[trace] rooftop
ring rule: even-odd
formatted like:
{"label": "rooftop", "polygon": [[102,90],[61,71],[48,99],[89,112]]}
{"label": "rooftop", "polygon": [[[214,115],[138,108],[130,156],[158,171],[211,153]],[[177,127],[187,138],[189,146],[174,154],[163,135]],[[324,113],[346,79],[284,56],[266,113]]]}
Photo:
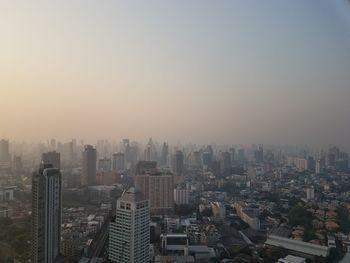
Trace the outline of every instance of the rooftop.
{"label": "rooftop", "polygon": [[131,202],[135,202],[134,203],[143,201],[147,200],[143,195],[142,193],[138,191],[133,187],[131,187],[123,193],[121,197],[120,196],[119,201]]}

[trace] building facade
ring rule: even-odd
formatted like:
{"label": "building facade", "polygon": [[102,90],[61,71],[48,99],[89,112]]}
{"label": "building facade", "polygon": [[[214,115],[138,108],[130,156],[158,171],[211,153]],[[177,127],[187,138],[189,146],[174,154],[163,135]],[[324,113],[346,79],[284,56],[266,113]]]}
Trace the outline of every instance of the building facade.
{"label": "building facade", "polygon": [[156,171],[151,173],[138,175],[135,178],[135,186],[137,190],[141,191],[144,195],[150,202],[150,206],[152,214],[163,214],[172,213],[174,206],[174,198],[173,194],[174,186],[174,182],[173,175],[169,173],[164,173]]}
{"label": "building facade", "polygon": [[124,153],[118,152],[113,154],[113,170],[117,172],[123,171],[125,168],[125,157]]}
{"label": "building facade", "polygon": [[55,151],[50,151],[52,152],[43,153],[42,156],[42,160],[43,162],[48,164],[52,164],[54,168],[60,169],[61,165],[60,163],[61,163],[60,153]]}
{"label": "building facade", "polygon": [[149,247],[150,241],[150,213],[149,202],[142,194],[133,188],[131,188],[123,193],[122,197],[117,200],[116,213],[116,218],[110,223],[109,240],[109,258],[112,262],[125,263],[148,263],[150,259]]}
{"label": "building facade", "polygon": [[86,145],[85,144],[84,149],[82,156],[82,169],[81,184],[84,186],[88,186],[95,185],[96,183],[96,162],[97,156],[96,149],[91,145]]}
{"label": "building facade", "polygon": [[56,168],[52,168],[52,165],[48,164],[42,164],[38,173],[34,173],[32,179],[32,263],[50,263],[55,262],[60,252],[61,230],[62,196],[61,198],[61,172]]}

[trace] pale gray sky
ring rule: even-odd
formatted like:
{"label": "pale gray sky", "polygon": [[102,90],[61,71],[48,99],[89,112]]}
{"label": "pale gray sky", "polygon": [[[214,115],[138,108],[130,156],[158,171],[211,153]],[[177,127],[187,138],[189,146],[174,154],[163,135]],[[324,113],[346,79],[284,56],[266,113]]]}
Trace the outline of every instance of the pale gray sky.
{"label": "pale gray sky", "polygon": [[350,13],[348,1],[343,0],[327,1],[280,0],[256,1],[83,1],[46,2],[6,1],[0,2],[0,135],[19,140],[36,141],[54,137],[64,140],[76,137],[89,139],[130,137],[141,141],[151,136],[161,140],[204,143],[211,140],[220,143],[250,143],[349,144],[350,122]]}

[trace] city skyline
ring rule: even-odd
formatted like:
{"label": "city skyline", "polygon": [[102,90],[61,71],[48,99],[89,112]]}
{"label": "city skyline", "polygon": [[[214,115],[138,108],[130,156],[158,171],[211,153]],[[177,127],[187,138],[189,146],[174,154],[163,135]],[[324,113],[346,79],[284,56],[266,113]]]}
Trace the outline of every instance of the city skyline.
{"label": "city skyline", "polygon": [[[1,4],[0,15],[4,20],[0,28],[3,38],[0,44],[0,98],[0,137],[19,141],[38,142],[53,137],[63,141],[76,137],[89,141],[128,137],[143,142],[152,137],[175,144],[191,142],[201,144],[215,142],[222,144],[243,143],[322,145],[336,144],[348,146],[350,82],[348,71],[350,64],[349,1],[322,1],[317,2],[291,1],[284,3],[277,1],[224,1],[220,3],[201,1],[164,3],[160,1],[144,2],[138,1],[97,3],[93,2],[25,3],[14,1]],[[43,119],[52,121],[56,125],[41,125]]]}

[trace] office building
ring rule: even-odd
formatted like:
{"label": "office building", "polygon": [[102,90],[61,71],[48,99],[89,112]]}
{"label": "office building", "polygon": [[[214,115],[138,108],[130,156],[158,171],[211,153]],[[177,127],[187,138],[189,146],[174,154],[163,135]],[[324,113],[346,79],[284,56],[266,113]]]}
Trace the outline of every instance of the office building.
{"label": "office building", "polygon": [[98,161],[98,169],[104,171],[110,171],[111,169],[111,159],[109,158],[103,157],[105,158],[100,158]]}
{"label": "office building", "polygon": [[7,140],[1,139],[0,142],[0,167],[1,165],[8,166],[10,162],[9,144],[9,141]]}
{"label": "office building", "polygon": [[183,174],[184,168],[184,155],[182,151],[178,150],[174,155],[173,157],[172,170],[173,171],[175,175],[181,176]]}
{"label": "office building", "polygon": [[96,183],[96,160],[97,156],[96,149],[91,145],[84,145],[84,150],[82,154],[82,172],[81,183],[83,186],[87,186],[95,185]]}
{"label": "office building", "polygon": [[314,200],[315,196],[314,192],[314,188],[313,187],[309,187],[307,188],[306,189],[306,199],[309,200]]}
{"label": "office building", "polygon": [[220,166],[221,174],[226,174],[231,172],[231,167],[232,165],[231,160],[231,156],[230,152],[222,152],[220,158]]}
{"label": "office building", "polygon": [[169,147],[167,143],[165,142],[164,142],[162,147],[161,156],[161,160],[160,165],[163,166],[168,166],[169,164],[168,160],[169,156]]}
{"label": "office building", "polygon": [[233,164],[235,160],[235,148],[230,148],[229,151],[231,155],[231,163]]}
{"label": "office building", "polygon": [[182,187],[178,187],[174,189],[174,200],[175,204],[180,205],[188,205],[189,203],[189,191],[186,187],[180,188]]}
{"label": "office building", "polygon": [[259,145],[257,149],[256,149],[254,153],[256,163],[257,162],[263,162],[264,158],[264,156],[263,145]]}
{"label": "office building", "polygon": [[202,167],[201,153],[198,151],[195,151],[191,152],[189,160],[189,164],[192,168],[196,168],[198,169]]}
{"label": "office building", "polygon": [[60,153],[55,151],[50,151],[52,152],[43,153],[42,156],[42,161],[47,164],[52,164],[54,168],[60,169],[61,165],[60,164]]}
{"label": "office building", "polygon": [[308,163],[307,159],[303,158],[295,157],[288,157],[288,165],[292,166],[297,168],[298,171],[304,171],[308,169]]}
{"label": "office building", "polygon": [[32,263],[54,263],[60,253],[61,229],[61,214],[62,208],[61,185],[61,174],[59,169],[55,168],[50,164],[42,164],[38,173],[34,173],[32,179]]}
{"label": "office building", "polygon": [[130,190],[125,191],[121,197],[117,200],[115,221],[114,219],[110,224],[109,237],[109,260],[116,263],[148,263],[150,259],[149,247],[150,241],[150,216],[149,201],[142,194],[133,188],[128,189]]}
{"label": "office building", "polygon": [[173,175],[169,173],[164,173],[161,171],[154,171],[144,174],[140,174],[136,175],[135,180],[135,186],[137,190],[141,191],[144,195],[150,202],[150,206],[152,214],[165,214],[173,212],[174,202],[174,198],[173,194],[174,186],[174,182]]}
{"label": "office building", "polygon": [[125,157],[124,153],[118,152],[113,154],[113,171],[119,172],[124,170],[125,168]]}
{"label": "office building", "polygon": [[157,162],[153,161],[139,161],[136,165],[136,175],[139,174],[144,174],[150,172],[151,172],[157,169]]}
{"label": "office building", "polygon": [[316,161],[315,173],[318,174],[322,174],[324,169],[322,161],[319,159]]}

